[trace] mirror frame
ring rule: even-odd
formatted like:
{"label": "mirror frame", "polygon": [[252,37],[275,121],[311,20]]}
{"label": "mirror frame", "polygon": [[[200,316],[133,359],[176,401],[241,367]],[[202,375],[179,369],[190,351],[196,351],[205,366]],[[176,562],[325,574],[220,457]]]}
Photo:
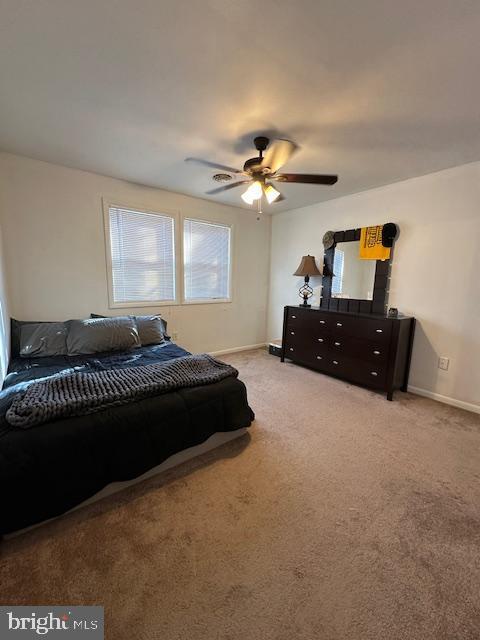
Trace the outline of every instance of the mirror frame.
{"label": "mirror frame", "polygon": [[320,305],[321,309],[334,311],[382,315],[387,314],[388,291],[394,247],[391,247],[390,260],[376,260],[376,265],[374,283],[373,300],[346,298],[333,298],[331,294],[334,255],[336,244],[342,242],[360,241],[361,228],[342,231],[334,232],[334,244],[324,252],[324,259]]}

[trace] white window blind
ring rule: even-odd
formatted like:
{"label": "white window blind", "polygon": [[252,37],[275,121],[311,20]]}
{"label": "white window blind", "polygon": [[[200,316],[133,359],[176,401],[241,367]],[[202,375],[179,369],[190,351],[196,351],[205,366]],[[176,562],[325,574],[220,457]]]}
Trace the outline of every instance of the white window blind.
{"label": "white window blind", "polygon": [[230,299],[231,228],[227,226],[190,219],[184,219],[184,296],[186,301],[225,299]]}
{"label": "white window blind", "polygon": [[335,248],[334,254],[333,271],[334,275],[332,279],[332,295],[341,295],[343,290],[343,284],[344,262],[344,251],[337,248]]}
{"label": "white window blind", "polygon": [[175,262],[174,239],[174,219],[169,216],[122,208],[109,207],[109,225],[110,235],[112,294],[114,303],[154,302],[175,301]]}

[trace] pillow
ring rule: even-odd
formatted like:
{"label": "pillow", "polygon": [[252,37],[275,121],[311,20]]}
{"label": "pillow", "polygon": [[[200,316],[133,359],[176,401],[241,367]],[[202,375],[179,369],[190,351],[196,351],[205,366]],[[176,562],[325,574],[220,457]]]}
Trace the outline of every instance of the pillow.
{"label": "pillow", "polygon": [[68,355],[90,354],[94,353],[132,349],[140,346],[140,341],[136,324],[133,318],[126,316],[111,318],[101,318],[81,320],[71,320],[67,322],[68,328],[67,343]]}
{"label": "pillow", "polygon": [[142,346],[158,344],[164,342],[163,321],[159,316],[152,315],[154,316],[135,316],[135,320],[137,325],[139,335]]}
{"label": "pillow", "polygon": [[[142,346],[161,343],[165,340],[171,340],[167,333],[167,322],[159,315],[150,315],[148,316],[132,316],[136,322]],[[91,313],[90,318],[103,318],[106,316]]]}
{"label": "pillow", "polygon": [[20,328],[19,355],[22,357],[43,357],[61,355],[67,355],[67,346],[66,342],[67,334],[67,326],[61,322],[43,322],[41,323],[23,323]]}
{"label": "pillow", "polygon": [[[20,348],[20,342],[21,330],[23,326],[28,325],[44,324],[45,325],[52,324],[52,322],[32,321],[33,320],[25,321],[19,321],[11,317],[11,357],[13,358],[19,356]],[[55,321],[54,324],[58,324]]]}

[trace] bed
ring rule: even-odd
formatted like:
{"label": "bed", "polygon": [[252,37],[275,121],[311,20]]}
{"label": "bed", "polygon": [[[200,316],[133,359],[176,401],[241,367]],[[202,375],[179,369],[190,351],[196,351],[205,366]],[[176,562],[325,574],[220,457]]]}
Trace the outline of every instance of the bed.
{"label": "bed", "polygon": [[254,415],[248,404],[245,385],[237,378],[232,376],[211,384],[180,389],[85,415],[63,418],[26,429],[14,427],[6,421],[5,413],[13,398],[31,381],[50,377],[69,369],[82,372],[122,369],[169,361],[190,354],[175,343],[166,341],[162,344],[121,352],[74,356],[56,356],[37,358],[12,358],[0,397],[0,481],[1,485],[0,534],[7,534],[62,514],[90,498],[110,484],[135,479],[180,452],[205,442],[214,434],[243,430],[251,424]]}

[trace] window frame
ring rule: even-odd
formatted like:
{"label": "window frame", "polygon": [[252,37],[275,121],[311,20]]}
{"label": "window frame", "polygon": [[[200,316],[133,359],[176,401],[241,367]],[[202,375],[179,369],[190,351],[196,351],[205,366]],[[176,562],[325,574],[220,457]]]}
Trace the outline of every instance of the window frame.
{"label": "window frame", "polygon": [[[179,304],[180,295],[183,295],[182,277],[183,275],[180,271],[180,262],[178,258],[181,254],[180,245],[179,222],[179,212],[162,207],[162,211],[159,211],[154,208],[132,203],[123,199],[119,200],[102,197],[103,209],[104,232],[105,246],[107,287],[108,291],[108,308],[112,309],[175,306]],[[173,243],[174,261],[173,269],[174,277],[174,298],[171,300],[156,300],[123,302],[115,302],[114,298],[113,277],[113,264],[111,246],[110,223],[110,208],[116,208],[130,210],[136,212],[172,218],[173,222],[173,229],[174,239]]]}
{"label": "window frame", "polygon": [[[209,220],[202,218],[189,215],[181,215],[181,251],[180,255],[181,271],[181,305],[212,304],[221,304],[232,303],[233,299],[233,271],[234,249],[234,225],[216,220]],[[229,253],[229,263],[228,282],[229,298],[196,299],[187,300],[185,297],[185,265],[184,242],[184,224],[186,220],[212,225],[229,228],[230,232]]]}

